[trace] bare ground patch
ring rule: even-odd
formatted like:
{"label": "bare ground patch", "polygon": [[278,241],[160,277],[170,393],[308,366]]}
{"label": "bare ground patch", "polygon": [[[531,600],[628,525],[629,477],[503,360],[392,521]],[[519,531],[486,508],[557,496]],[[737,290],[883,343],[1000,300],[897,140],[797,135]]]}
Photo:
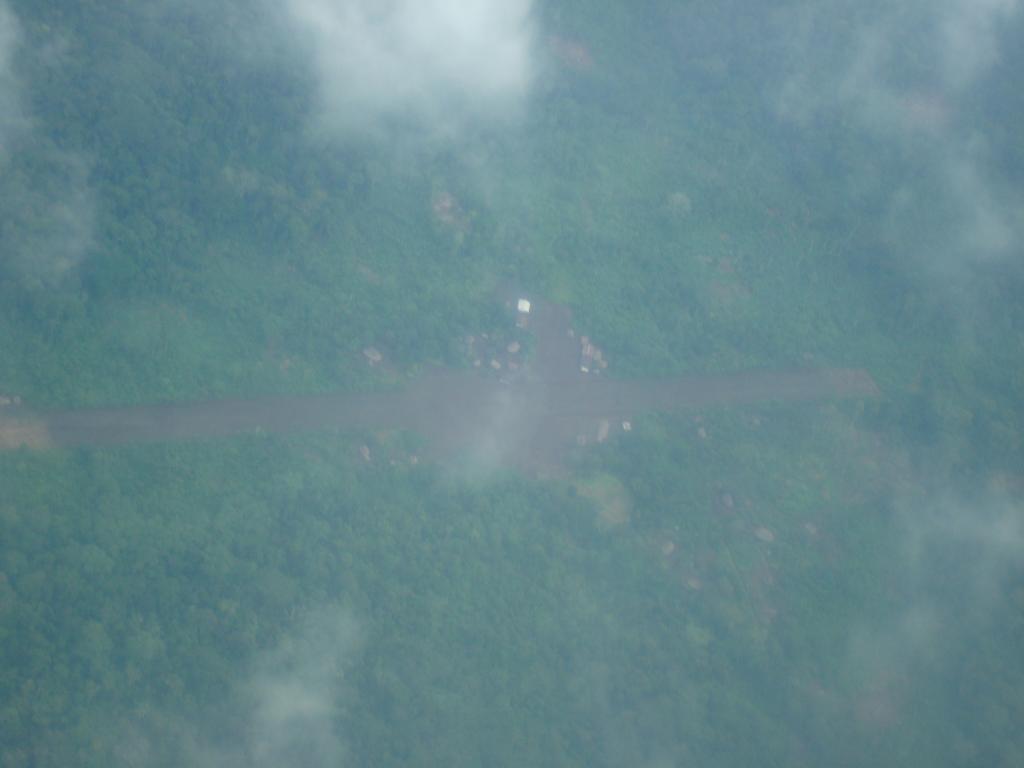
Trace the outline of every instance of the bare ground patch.
{"label": "bare ground patch", "polygon": [[39,422],[28,422],[8,420],[0,420],[0,450],[14,450],[23,446],[34,449],[43,449],[53,446],[45,424]]}
{"label": "bare ground patch", "polygon": [[628,492],[619,479],[609,474],[604,473],[578,483],[577,488],[581,495],[594,501],[598,508],[597,523],[604,529],[613,528],[627,524],[630,520],[631,501]]}

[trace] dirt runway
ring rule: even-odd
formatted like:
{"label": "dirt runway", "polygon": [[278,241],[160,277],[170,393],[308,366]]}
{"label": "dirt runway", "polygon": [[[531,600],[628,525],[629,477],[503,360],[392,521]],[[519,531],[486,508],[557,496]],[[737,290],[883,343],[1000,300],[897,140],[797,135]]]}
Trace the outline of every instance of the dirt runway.
{"label": "dirt runway", "polygon": [[761,371],[642,380],[617,380],[580,374],[567,310],[562,307],[537,304],[529,322],[537,343],[533,360],[512,378],[438,368],[423,375],[402,391],[269,397],[155,405],[0,415],[0,449],[96,446],[218,438],[255,432],[278,433],[324,430],[409,430],[422,436],[436,457],[473,453],[489,463],[534,466],[555,464],[566,448],[643,413],[772,402],[875,397],[879,392],[868,372],[856,369]]}

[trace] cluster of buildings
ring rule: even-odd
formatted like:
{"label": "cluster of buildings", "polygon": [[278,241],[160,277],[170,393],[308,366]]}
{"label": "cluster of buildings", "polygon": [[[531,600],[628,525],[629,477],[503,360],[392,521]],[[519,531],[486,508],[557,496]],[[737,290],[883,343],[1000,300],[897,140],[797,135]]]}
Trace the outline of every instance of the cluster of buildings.
{"label": "cluster of buildings", "polygon": [[521,367],[523,349],[521,343],[515,340],[503,345],[485,333],[478,336],[469,336],[466,340],[469,353],[473,360],[473,366],[477,368],[488,367],[495,371],[500,371],[504,370],[515,371]]}
{"label": "cluster of buildings", "polygon": [[[475,368],[489,368],[496,372],[508,371],[513,372],[521,368],[524,363],[523,355],[525,351],[519,341],[513,340],[507,343],[499,338],[492,338],[486,333],[466,337],[467,350]],[[608,360],[603,351],[586,336],[579,336],[578,370],[584,374],[597,374],[608,368]],[[516,329],[527,330],[530,326],[532,303],[528,298],[520,297],[514,303]],[[363,350],[363,355],[371,368],[380,365],[384,359],[382,353],[373,347],[368,347]],[[514,302],[508,301],[507,306],[512,309]],[[567,333],[575,338],[574,332],[570,329]]]}
{"label": "cluster of buildings", "polygon": [[592,343],[587,336],[580,336],[581,349],[580,358],[580,371],[585,374],[592,373],[597,373],[607,368],[608,363],[602,350]]}

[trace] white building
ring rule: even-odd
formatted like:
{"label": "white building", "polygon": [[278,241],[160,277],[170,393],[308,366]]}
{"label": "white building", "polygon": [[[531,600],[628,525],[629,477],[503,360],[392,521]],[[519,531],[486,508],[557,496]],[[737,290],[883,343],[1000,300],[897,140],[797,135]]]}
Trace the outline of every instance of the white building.
{"label": "white building", "polygon": [[517,310],[516,325],[520,328],[526,328],[531,306],[531,304],[529,300],[525,298],[519,298],[517,304]]}

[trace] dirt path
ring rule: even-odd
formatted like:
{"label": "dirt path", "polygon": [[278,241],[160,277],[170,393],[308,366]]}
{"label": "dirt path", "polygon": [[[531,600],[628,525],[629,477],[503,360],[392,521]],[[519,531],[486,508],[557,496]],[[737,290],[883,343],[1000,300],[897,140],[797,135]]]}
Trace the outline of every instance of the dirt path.
{"label": "dirt path", "polygon": [[724,375],[690,376],[659,380],[618,380],[597,378],[580,374],[567,309],[539,304],[529,319],[538,344],[533,362],[510,380],[469,372],[437,370],[425,374],[401,392],[272,397],[147,406],[0,415],[0,448],[66,446],[99,446],[223,437],[259,431],[274,433],[321,430],[406,429],[423,435],[435,456],[466,454],[485,464],[509,464],[535,467],[556,465],[568,446],[588,439],[643,412],[741,405],[759,402],[874,397],[879,391],[866,371],[845,369],[744,372]]}

